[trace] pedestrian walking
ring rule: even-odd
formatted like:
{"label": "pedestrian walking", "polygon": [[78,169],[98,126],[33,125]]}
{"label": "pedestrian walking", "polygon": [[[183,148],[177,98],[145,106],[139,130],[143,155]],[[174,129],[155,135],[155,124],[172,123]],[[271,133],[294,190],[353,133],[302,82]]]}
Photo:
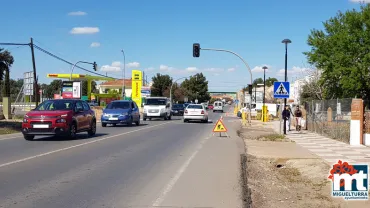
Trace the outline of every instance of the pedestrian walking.
{"label": "pedestrian walking", "polygon": [[295,109],[294,115],[296,119],[296,129],[299,133],[301,130],[301,124],[302,116],[302,112],[299,108],[299,106],[297,106],[296,111]]}
{"label": "pedestrian walking", "polygon": [[286,119],[286,130],[287,128],[289,132],[290,130],[290,118],[291,112],[288,105],[286,105],[284,111],[283,109],[282,116],[285,121]]}

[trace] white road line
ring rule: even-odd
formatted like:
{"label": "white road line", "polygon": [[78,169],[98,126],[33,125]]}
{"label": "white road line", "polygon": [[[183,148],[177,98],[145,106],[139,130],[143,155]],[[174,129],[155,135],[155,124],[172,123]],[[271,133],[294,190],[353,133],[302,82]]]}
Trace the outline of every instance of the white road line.
{"label": "white road line", "polygon": [[21,138],[22,135],[18,135],[20,136],[13,137],[9,137],[0,139],[0,141],[11,139],[17,138]]}
{"label": "white road line", "polygon": [[65,148],[59,149],[52,151],[29,157],[6,163],[2,164],[0,164],[0,168],[18,163],[41,157],[67,150],[78,147],[83,146],[94,143],[98,142],[112,138],[128,134],[136,132],[143,130],[152,128],[170,123],[175,122],[173,121],[169,121],[171,122],[167,122],[155,125],[148,127],[142,128],[135,130],[119,134],[110,136],[95,140],[83,143],[76,145],[70,146]]}
{"label": "white road line", "polygon": [[152,205],[152,207],[159,207],[164,200],[166,196],[172,189],[183,173],[184,173],[191,162],[192,161],[203,146],[204,144],[210,137],[207,137],[199,144],[197,148],[192,154],[178,170],[175,175],[168,183],[165,187],[160,195],[154,202]]}

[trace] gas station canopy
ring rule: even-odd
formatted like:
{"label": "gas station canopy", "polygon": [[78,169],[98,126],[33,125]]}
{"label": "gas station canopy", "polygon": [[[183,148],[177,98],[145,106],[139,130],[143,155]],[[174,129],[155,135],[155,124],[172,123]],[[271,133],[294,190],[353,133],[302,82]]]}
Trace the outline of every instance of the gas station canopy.
{"label": "gas station canopy", "polygon": [[[72,80],[73,79],[93,80],[100,81],[110,81],[115,80],[117,79],[107,77],[97,76],[86,75],[78,74],[72,74]],[[71,74],[47,74],[47,77],[50,78],[68,79],[70,79],[71,75]]]}

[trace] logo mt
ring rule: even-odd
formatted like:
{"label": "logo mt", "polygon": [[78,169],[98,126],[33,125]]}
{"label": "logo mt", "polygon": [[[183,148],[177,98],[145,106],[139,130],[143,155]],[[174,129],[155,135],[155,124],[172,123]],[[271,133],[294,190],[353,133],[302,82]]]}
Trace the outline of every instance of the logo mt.
{"label": "logo mt", "polygon": [[332,197],[340,197],[346,200],[368,200],[369,191],[368,186],[369,182],[368,171],[368,165],[350,165],[346,162],[339,160],[337,164],[333,165],[333,167],[330,171],[330,174],[328,178],[332,180],[333,187],[332,188]]}

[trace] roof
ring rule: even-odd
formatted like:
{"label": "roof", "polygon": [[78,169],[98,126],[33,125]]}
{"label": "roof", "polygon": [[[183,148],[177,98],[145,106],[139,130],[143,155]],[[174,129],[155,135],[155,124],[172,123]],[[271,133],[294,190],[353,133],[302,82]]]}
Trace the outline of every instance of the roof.
{"label": "roof", "polygon": [[[118,80],[108,81],[100,84],[100,86],[123,86],[123,79],[116,79]],[[132,80],[130,79],[125,79],[125,86],[131,86],[132,84]]]}

